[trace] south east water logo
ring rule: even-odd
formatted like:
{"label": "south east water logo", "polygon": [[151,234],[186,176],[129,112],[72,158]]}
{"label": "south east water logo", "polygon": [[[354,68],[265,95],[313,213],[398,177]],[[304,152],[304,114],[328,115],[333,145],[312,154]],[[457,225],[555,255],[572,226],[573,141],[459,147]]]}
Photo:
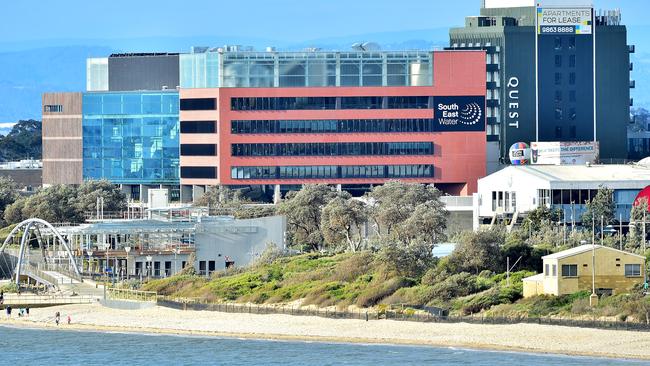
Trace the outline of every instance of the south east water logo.
{"label": "south east water logo", "polygon": [[438,111],[442,113],[438,120],[441,125],[456,125],[461,124],[469,126],[477,124],[482,119],[482,108],[478,103],[474,102],[465,105],[461,108],[458,103],[446,104],[440,103],[437,107]]}

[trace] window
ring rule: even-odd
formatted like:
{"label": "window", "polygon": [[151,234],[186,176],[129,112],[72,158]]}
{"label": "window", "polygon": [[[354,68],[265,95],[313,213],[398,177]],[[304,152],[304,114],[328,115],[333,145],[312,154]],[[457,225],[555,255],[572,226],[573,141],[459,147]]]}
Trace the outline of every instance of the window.
{"label": "window", "polygon": [[217,144],[181,144],[181,156],[217,156]]}
{"label": "window", "polygon": [[572,102],[576,102],[576,91],[574,90],[570,90],[569,93],[569,101]]}
{"label": "window", "polygon": [[570,138],[574,139],[578,137],[577,136],[576,126],[570,126]]}
{"label": "window", "polygon": [[576,48],[576,38],[572,36],[573,37],[569,37],[568,41],[569,45],[568,48],[571,50],[575,50]]}
{"label": "window", "polygon": [[328,178],[332,179],[347,178],[406,178],[433,177],[434,172],[433,165],[355,165],[351,166],[257,166],[235,167],[231,167],[231,179],[238,179],[324,179]]}
{"label": "window", "polygon": [[560,90],[556,90],[555,93],[555,102],[558,103],[562,102],[562,91]]}
{"label": "window", "polygon": [[575,85],[576,81],[576,73],[572,72],[569,75],[569,84],[571,85]]}
{"label": "window", "polygon": [[570,55],[569,58],[569,67],[571,68],[575,68],[576,66],[576,55]]}
{"label": "window", "polygon": [[357,97],[237,97],[231,99],[231,110],[236,111],[275,110],[324,110],[347,109],[422,109],[429,108],[429,96],[413,96],[395,97],[373,96],[359,96]]}
{"label": "window", "polygon": [[562,138],[562,127],[560,126],[556,126],[555,129],[555,138]]}
{"label": "window", "polygon": [[181,121],[180,126],[181,133],[216,133],[216,121]]}
{"label": "window", "polygon": [[44,112],[57,113],[63,112],[63,105],[44,105],[44,109],[43,110]]}
{"label": "window", "polygon": [[180,110],[184,111],[199,110],[217,110],[216,102],[216,98],[194,98],[190,99],[180,99]]}
{"label": "window", "polygon": [[571,107],[569,110],[569,120],[576,120],[576,116],[577,116],[576,112],[576,108],[575,107]]}
{"label": "window", "polygon": [[639,264],[625,264],[625,276],[628,277],[637,277],[641,276],[641,265]]}
{"label": "window", "polygon": [[555,73],[555,85],[561,85],[562,83],[562,74],[560,73]]}
{"label": "window", "polygon": [[560,55],[555,55],[555,67],[556,67],[560,68],[562,65],[562,56]]}
{"label": "window", "polygon": [[213,179],[217,178],[217,169],[214,167],[195,167],[187,166],[185,167],[181,167],[181,178],[191,178]]}
{"label": "window", "polygon": [[578,275],[578,266],[575,264],[571,264],[567,265],[562,265],[562,276],[565,277],[577,277]]}
{"label": "window", "polygon": [[557,267],[554,263],[552,266],[552,275],[553,277],[557,276]]}
{"label": "window", "polygon": [[562,48],[562,38],[560,37],[555,37],[554,42],[554,46],[555,50],[561,50]]}
{"label": "window", "polygon": [[367,133],[408,132],[433,132],[433,119],[368,119],[338,120],[235,120],[231,121],[231,133],[236,134],[272,134],[295,133],[356,133],[360,132]]}
{"label": "window", "polygon": [[246,144],[231,144],[231,154],[234,156],[367,156],[390,155],[433,155],[433,143],[429,142],[351,142],[349,143],[268,143]]}
{"label": "window", "polygon": [[563,111],[562,107],[559,107],[559,106],[555,108],[555,119],[559,121],[563,120]]}

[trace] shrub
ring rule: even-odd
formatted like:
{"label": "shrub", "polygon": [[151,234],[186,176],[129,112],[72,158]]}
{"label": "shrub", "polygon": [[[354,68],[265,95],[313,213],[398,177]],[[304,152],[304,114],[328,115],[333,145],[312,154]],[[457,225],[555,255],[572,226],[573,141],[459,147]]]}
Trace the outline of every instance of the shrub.
{"label": "shrub", "polygon": [[363,307],[370,307],[375,305],[385,298],[391,295],[401,288],[411,286],[413,282],[403,277],[395,277],[381,284],[373,286],[370,286],[360,294],[356,301],[356,305]]}

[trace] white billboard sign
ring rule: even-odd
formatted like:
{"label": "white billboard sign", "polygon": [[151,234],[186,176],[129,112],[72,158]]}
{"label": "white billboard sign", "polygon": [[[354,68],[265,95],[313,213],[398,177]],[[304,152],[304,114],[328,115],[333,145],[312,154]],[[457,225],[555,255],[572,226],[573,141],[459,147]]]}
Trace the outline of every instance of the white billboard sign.
{"label": "white billboard sign", "polygon": [[582,165],[588,163],[596,163],[599,158],[599,142],[587,141],[589,142],[531,142],[531,160],[532,164],[543,165]]}
{"label": "white billboard sign", "polygon": [[592,23],[592,8],[563,8],[541,7],[537,8],[538,26],[538,34],[542,35],[549,34],[576,34],[591,35],[593,30]]}

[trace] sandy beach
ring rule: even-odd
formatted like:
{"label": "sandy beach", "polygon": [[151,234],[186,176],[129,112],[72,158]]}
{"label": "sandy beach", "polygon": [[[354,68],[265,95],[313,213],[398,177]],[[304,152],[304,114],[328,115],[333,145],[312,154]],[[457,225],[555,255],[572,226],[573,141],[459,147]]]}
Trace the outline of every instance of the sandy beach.
{"label": "sandy beach", "polygon": [[[503,350],[619,358],[650,359],[650,333],[589,329],[530,324],[504,325],[451,324],[404,322],[388,320],[373,321],[333,319],[305,316],[244,314],[225,313],[202,311],[185,311],[159,307],[137,310],[120,310],[107,308],[100,305],[68,305],[56,307],[31,309],[30,318],[19,318],[15,315],[9,320],[2,316],[0,325],[54,328],[54,313],[60,311],[62,323],[59,329],[133,332],[142,333],[177,334],[247,338],[316,341],[399,344]],[[72,320],[72,325],[65,324],[68,314]]]}

